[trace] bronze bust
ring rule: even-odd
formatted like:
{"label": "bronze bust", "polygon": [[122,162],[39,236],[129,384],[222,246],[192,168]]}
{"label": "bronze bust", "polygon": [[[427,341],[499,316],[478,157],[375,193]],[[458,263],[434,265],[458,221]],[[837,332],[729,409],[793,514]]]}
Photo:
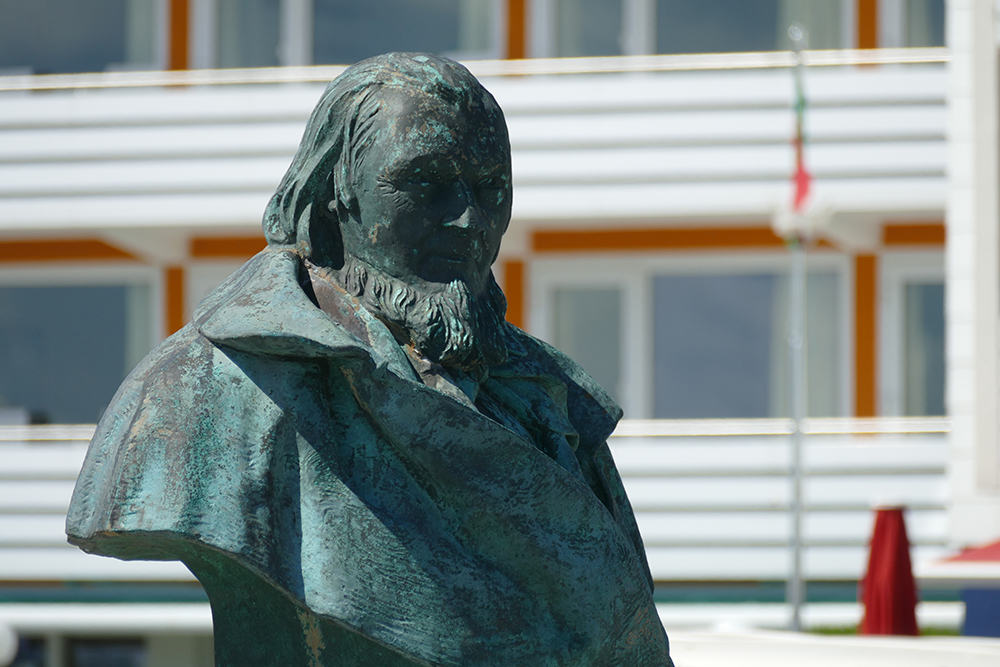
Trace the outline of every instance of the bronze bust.
{"label": "bronze bust", "polygon": [[462,65],[428,54],[389,54],[358,63],[330,84],[312,115],[295,159],[264,214],[268,248],[250,260],[199,305],[192,323],[162,343],[128,376],[100,423],[75,490],[67,525],[69,540],[89,552],[118,558],[182,560],[201,581],[213,606],[217,665],[390,666],[394,665],[663,667],[671,664],[637,525],[605,441],[622,413],[573,361],[504,321],[506,302],[490,271],[511,215],[510,148],[503,114],[493,98]]}

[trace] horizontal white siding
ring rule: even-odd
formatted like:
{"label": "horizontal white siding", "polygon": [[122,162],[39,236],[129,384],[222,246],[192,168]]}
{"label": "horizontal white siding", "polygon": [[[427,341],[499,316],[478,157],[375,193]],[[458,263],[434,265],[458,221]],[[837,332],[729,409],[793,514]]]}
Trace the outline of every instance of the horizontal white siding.
{"label": "horizontal white siding", "polygon": [[0,427],[0,581],[120,580],[129,581],[189,581],[194,578],[183,565],[175,562],[123,561],[89,555],[67,543],[65,533],[66,513],[78,473],[82,465],[93,426],[51,427]]}
{"label": "horizontal white siding", "polygon": [[[789,572],[790,484],[788,475],[790,437],[782,433],[784,420],[765,420],[758,424],[747,422],[691,422],[624,422],[610,443],[639,523],[655,579],[662,581],[784,579]],[[907,521],[915,560],[925,560],[944,553],[947,528],[945,501],[946,421],[936,420],[940,432],[906,433],[907,420],[873,420],[886,426],[881,433],[808,435],[804,455],[805,477],[804,560],[806,576],[813,579],[855,580],[863,576],[873,519],[872,506],[888,503],[908,505]],[[0,427],[0,580],[190,580],[191,576],[179,563],[129,562],[90,556],[65,543],[65,513],[93,426],[58,428],[48,427]],[[703,433],[722,432],[730,435],[691,435],[699,429]],[[847,429],[858,425],[843,419]],[[773,435],[750,435],[763,430]]]}
{"label": "horizontal white siding", "polygon": [[[639,523],[654,577],[658,580],[751,580],[787,578],[792,558],[789,547],[792,527],[790,477],[791,437],[787,435],[690,435],[694,423],[678,424],[671,436],[669,425],[651,430],[647,421],[638,428],[626,422],[610,443]],[[803,558],[805,577],[816,580],[857,580],[864,576],[876,505],[904,505],[909,509],[906,515],[914,562],[944,555],[947,536],[946,425],[939,419],[939,432],[908,433],[904,419],[889,424],[873,433],[807,434],[803,454],[804,483]],[[756,426],[762,431],[780,431],[781,420],[765,420]],[[707,422],[702,432],[711,433],[715,426]],[[756,427],[748,422],[741,427],[752,433]],[[647,431],[659,435],[635,435]]]}
{"label": "horizontal white siding", "polygon": [[[512,141],[515,186],[514,225],[546,220],[556,224],[653,218],[691,225],[691,217],[734,216],[768,217],[789,200],[792,159],[792,79],[789,69],[699,72],[672,72],[483,78],[506,112]],[[324,86],[317,84],[264,84],[256,86],[0,93],[0,230],[59,230],[140,227],[228,226],[256,230],[265,205],[291,159],[309,114]],[[940,215],[945,203],[945,69],[942,64],[853,68],[817,68],[807,71],[807,164],[816,177],[815,200],[837,211]]]}

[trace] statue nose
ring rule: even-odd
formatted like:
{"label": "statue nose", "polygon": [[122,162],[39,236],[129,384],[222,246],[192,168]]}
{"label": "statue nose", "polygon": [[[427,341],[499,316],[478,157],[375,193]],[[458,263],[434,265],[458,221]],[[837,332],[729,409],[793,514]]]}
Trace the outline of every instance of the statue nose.
{"label": "statue nose", "polygon": [[458,181],[455,190],[455,201],[450,214],[446,218],[443,226],[466,230],[474,230],[482,226],[484,218],[471,187],[469,183],[463,179]]}

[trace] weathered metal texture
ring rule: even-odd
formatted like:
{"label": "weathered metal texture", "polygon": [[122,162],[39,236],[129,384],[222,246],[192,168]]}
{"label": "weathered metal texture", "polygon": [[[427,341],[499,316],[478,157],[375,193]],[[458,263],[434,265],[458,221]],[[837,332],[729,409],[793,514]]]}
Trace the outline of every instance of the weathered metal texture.
{"label": "weathered metal texture", "polygon": [[[637,527],[606,443],[621,410],[566,356],[501,321],[503,304],[489,270],[510,212],[509,153],[500,109],[459,65],[430,56],[391,55],[368,61],[332,84],[313,116],[301,149],[264,219],[270,247],[242,267],[199,306],[193,322],[154,350],[125,381],[98,427],[78,482],[67,522],[69,540],[89,552],[126,559],[182,560],[203,583],[212,602],[218,665],[545,665],[658,667],[671,664]],[[427,67],[443,73],[448,85],[426,87]],[[350,134],[369,121],[379,125],[374,133]],[[415,104],[432,90],[440,100]],[[407,291],[437,295],[430,302]]]}

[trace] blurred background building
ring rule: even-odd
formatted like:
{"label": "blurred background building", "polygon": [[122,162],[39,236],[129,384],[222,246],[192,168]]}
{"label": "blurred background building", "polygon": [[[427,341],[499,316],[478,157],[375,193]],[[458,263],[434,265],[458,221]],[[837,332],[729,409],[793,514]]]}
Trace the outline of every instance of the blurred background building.
{"label": "blurred background building", "polygon": [[[211,620],[202,592],[179,564],[127,563],[87,556],[63,543],[62,518],[93,425],[125,375],[158,341],[183,326],[202,297],[264,244],[259,222],[324,85],[348,64],[390,50],[436,52],[465,61],[500,101],[510,128],[515,188],[513,220],[495,271],[509,298],[509,320],[571,354],[623,405],[627,419],[612,443],[638,511],[666,622],[710,622],[730,613],[779,626],[786,622],[782,584],[789,570],[787,250],[771,223],[790,206],[794,91],[788,25],[799,21],[806,29],[806,163],[814,178],[809,207],[825,225],[809,253],[805,564],[815,625],[855,623],[854,586],[862,575],[874,504],[906,504],[917,562],[1000,538],[1000,427],[997,422],[1000,291],[997,186],[997,10],[991,0],[8,0],[0,0],[0,424],[0,559],[0,618],[21,631],[23,665],[211,665]],[[956,606],[926,608],[928,622],[957,623]]]}

